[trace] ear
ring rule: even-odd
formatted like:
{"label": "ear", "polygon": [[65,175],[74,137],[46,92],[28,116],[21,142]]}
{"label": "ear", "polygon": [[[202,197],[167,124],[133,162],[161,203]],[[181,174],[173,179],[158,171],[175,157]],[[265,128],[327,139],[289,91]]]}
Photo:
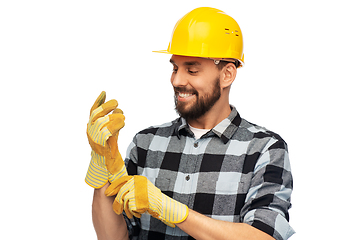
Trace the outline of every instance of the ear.
{"label": "ear", "polygon": [[234,64],[232,63],[228,63],[221,71],[222,78],[221,81],[221,85],[223,89],[231,86],[231,85],[234,81],[236,77],[237,71],[237,70]]}

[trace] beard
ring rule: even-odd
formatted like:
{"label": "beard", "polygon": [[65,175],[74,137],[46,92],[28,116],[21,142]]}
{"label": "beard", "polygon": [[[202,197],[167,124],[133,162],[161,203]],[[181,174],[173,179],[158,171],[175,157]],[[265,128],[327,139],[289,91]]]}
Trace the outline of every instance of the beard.
{"label": "beard", "polygon": [[221,96],[220,82],[219,78],[217,78],[212,88],[212,92],[203,96],[199,96],[198,92],[194,89],[188,89],[184,87],[174,87],[175,93],[178,92],[191,93],[195,95],[196,99],[195,103],[187,103],[178,101],[176,93],[174,97],[175,101],[175,109],[179,116],[187,120],[193,120],[197,119],[201,117],[211,109]]}

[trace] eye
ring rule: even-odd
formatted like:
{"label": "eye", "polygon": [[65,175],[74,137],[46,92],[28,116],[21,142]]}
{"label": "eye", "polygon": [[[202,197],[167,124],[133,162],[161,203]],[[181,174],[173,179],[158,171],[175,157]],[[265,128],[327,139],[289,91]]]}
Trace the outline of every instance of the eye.
{"label": "eye", "polygon": [[188,69],[187,71],[191,74],[195,74],[199,72],[197,71],[196,71]]}
{"label": "eye", "polygon": [[178,69],[178,66],[176,64],[172,63],[172,68],[173,66],[172,73],[177,73]]}

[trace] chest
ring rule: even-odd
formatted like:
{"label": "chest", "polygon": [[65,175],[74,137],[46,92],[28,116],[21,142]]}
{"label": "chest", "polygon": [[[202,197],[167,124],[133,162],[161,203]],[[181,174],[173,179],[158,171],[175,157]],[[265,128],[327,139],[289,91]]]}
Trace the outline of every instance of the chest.
{"label": "chest", "polygon": [[249,188],[252,175],[245,170],[247,161],[246,146],[239,142],[228,142],[228,144],[223,144],[219,138],[208,138],[195,140],[194,138],[187,138],[173,146],[170,141],[163,146],[159,144],[157,146],[152,143],[144,155],[145,157],[145,166],[139,169],[138,173],[145,176],[159,188],[162,192],[175,199],[185,204],[192,209],[206,215],[217,216],[220,220],[234,221],[238,221],[238,217],[245,200]]}

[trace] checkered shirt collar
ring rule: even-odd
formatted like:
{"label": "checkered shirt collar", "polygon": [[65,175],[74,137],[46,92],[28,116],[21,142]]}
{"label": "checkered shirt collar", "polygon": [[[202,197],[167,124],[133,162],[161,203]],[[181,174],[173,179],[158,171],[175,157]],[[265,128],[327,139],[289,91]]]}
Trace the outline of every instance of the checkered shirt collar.
{"label": "checkered shirt collar", "polygon": [[[232,106],[230,106],[232,110],[229,116],[217,125],[209,132],[203,137],[210,137],[215,135],[219,137],[225,145],[228,141],[229,141],[237,130],[241,122],[241,118],[235,107],[231,105]],[[193,134],[189,128],[188,124],[184,118],[179,118],[177,123],[175,127],[175,133],[180,139],[180,135],[184,134],[193,136]]]}

